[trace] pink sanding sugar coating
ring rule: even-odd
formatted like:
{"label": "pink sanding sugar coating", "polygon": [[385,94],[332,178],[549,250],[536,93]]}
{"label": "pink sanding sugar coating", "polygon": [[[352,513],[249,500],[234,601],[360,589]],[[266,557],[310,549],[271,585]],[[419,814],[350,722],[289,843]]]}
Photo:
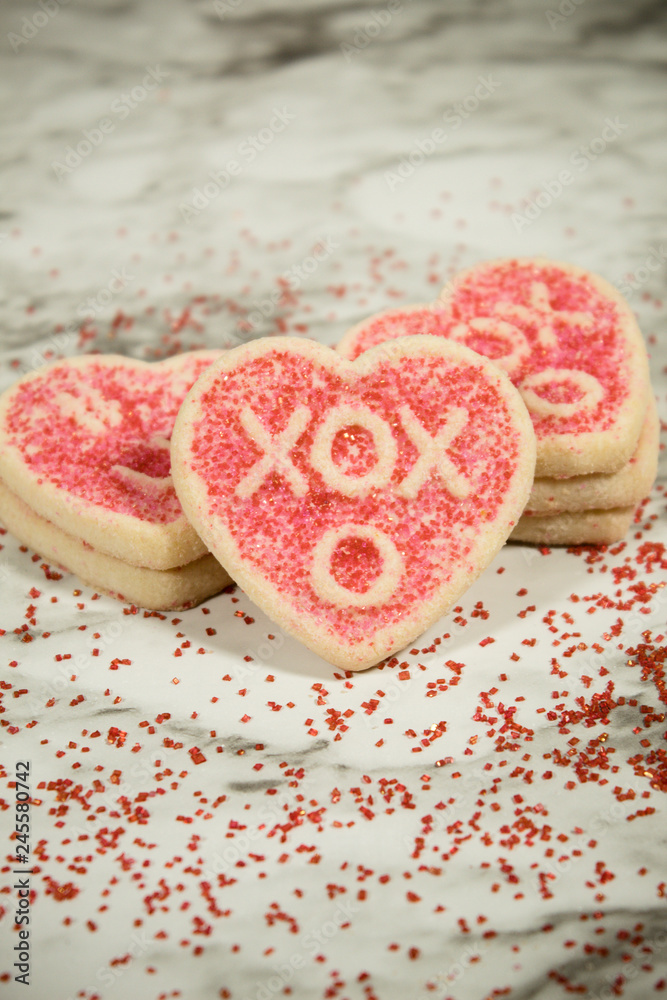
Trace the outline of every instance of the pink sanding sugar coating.
{"label": "pink sanding sugar coating", "polygon": [[[311,617],[347,642],[367,640],[369,628],[390,627],[427,600],[450,578],[453,567],[470,564],[472,544],[480,528],[493,520],[514,481],[522,442],[500,391],[478,367],[435,356],[380,362],[372,373],[353,379],[302,356],[276,349],[272,354],[246,360],[230,372],[219,375],[200,399],[200,416],[192,423],[187,471],[207,486],[209,524],[222,523],[233,539],[241,558],[289,600],[296,614]],[[397,448],[390,478],[386,484],[349,497],[327,484],[311,451],[324,424],[338,409],[360,405],[386,424]],[[467,483],[466,496],[452,495],[446,475],[427,478],[415,498],[402,496],[400,487],[420,457],[402,417],[406,405],[432,439],[447,425],[453,407],[466,409],[465,425],[446,448],[446,458]],[[364,526],[379,530],[402,559],[405,569],[391,595],[378,606],[336,606],[313,587],[314,552],[324,535],[346,525],[354,526],[335,544],[319,569],[350,594],[363,596],[381,577],[386,564],[374,541],[362,535]],[[376,435],[350,418],[334,436],[327,455],[349,480],[366,475],[382,457]],[[302,429],[287,452],[288,474],[278,464],[261,475],[248,496],[241,486],[267,455],[275,455],[299,408],[307,408]],[[241,415],[250,409],[274,445],[268,452],[254,442]]]}
{"label": "pink sanding sugar coating", "polygon": [[117,366],[94,361],[74,366],[65,361],[19,387],[4,426],[8,442],[17,447],[27,467],[42,480],[103,509],[166,525],[182,516],[182,510],[170,478],[170,457],[168,443],[180,405],[189,388],[214,358],[212,351],[207,357],[185,356],[174,365],[150,367],[125,361]]}
{"label": "pink sanding sugar coating", "polygon": [[[542,415],[529,406],[537,437],[558,432],[571,434],[604,430],[611,426],[630,393],[630,381],[627,375],[628,348],[617,303],[602,293],[589,277],[565,270],[556,264],[508,260],[481,265],[446,289],[441,301],[433,306],[409,310],[394,310],[365,323],[343,352],[351,359],[387,339],[414,334],[430,334],[456,339],[493,360],[500,360],[512,342],[512,332],[498,325],[498,319],[518,330],[513,346],[520,345],[511,364],[504,364],[513,383],[520,387],[531,377],[547,369],[591,375],[600,385],[599,400],[593,405],[574,407],[575,413],[557,412]],[[576,375],[570,380],[563,376],[550,383],[546,379],[536,393],[552,403],[575,403],[583,397],[580,377]],[[484,316],[493,322],[482,323]]]}

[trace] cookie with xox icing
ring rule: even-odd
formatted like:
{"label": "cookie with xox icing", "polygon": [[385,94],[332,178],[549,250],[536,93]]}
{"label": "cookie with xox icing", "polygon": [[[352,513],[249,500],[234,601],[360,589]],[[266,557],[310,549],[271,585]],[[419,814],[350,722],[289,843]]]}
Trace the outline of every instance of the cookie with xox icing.
{"label": "cookie with xox icing", "polygon": [[525,513],[535,515],[630,507],[634,507],[649,493],[656,478],[659,448],[659,422],[655,400],[651,398],[636,451],[628,463],[615,473],[597,473],[566,478],[535,478]]}
{"label": "cookie with xox icing", "polygon": [[435,304],[379,313],[350,330],[338,346],[338,351],[351,360],[366,350],[394,337],[427,333],[460,342],[485,355],[504,368],[521,393],[533,420],[537,441],[537,476],[574,476],[597,472],[611,473],[623,468],[635,451],[644,416],[649,383],[647,359],[642,337],[630,308],[617,290],[598,276],[571,265],[538,258],[493,260],[456,274]]}
{"label": "cookie with xox icing", "polygon": [[132,565],[104,553],[96,551],[80,539],[68,534],[38,515],[0,481],[0,520],[15,537],[38,552],[42,557],[77,575],[82,581],[95,589],[129,603],[156,610],[179,610],[196,605],[232,582],[230,577],[214,557],[208,553],[182,566],[161,570]]}
{"label": "cookie with xox icing", "polygon": [[623,539],[632,523],[635,511],[634,506],[602,510],[591,510],[542,515],[524,513],[510,536],[510,541],[525,542],[541,545],[597,545],[612,544]]}
{"label": "cookie with xox icing", "polygon": [[207,550],[183,514],[171,477],[169,440],[180,404],[197,377],[220,355],[221,351],[196,351],[153,364],[113,355],[90,355],[58,361],[24,377],[0,397],[0,480],[40,517],[99,552],[127,564],[158,570],[181,567],[205,555]]}
{"label": "cookie with xox icing", "polygon": [[531,421],[518,395],[501,369],[462,346],[434,337],[398,339],[351,362],[318,343],[289,337],[258,340],[227,352],[200,377],[181,407],[172,438],[172,475],[183,510],[207,546],[249,595],[274,621],[332,664],[352,670],[366,669],[407,644],[448,610],[496,554],[517,522],[529,494],[534,471],[535,444]]}

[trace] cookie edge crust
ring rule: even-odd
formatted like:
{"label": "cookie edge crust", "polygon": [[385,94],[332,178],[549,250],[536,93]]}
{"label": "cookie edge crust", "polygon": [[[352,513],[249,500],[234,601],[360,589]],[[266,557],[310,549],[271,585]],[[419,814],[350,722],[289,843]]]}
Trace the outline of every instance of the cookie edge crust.
{"label": "cookie edge crust", "polygon": [[77,577],[93,589],[125,602],[158,611],[182,610],[193,606],[214,595],[233,582],[228,574],[211,554],[201,556],[182,566],[161,570],[131,565],[105,553],[99,552],[72,536],[42,517],[29,507],[0,480],[0,518],[9,532],[23,544]]}
{"label": "cookie edge crust", "polygon": [[525,513],[533,515],[582,512],[592,509],[611,509],[637,505],[650,492],[657,474],[660,424],[655,399],[651,397],[637,447],[631,459],[617,473],[597,473],[566,478],[544,477],[535,479]]}
{"label": "cookie edge crust", "polygon": [[632,523],[636,508],[632,506],[603,510],[593,510],[542,515],[523,515],[510,536],[508,541],[547,546],[608,545],[624,540]]}

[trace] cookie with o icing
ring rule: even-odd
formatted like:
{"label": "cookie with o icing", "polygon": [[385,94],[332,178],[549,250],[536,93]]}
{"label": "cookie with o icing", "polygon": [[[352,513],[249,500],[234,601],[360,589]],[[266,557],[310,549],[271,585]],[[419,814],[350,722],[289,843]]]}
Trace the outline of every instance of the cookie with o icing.
{"label": "cookie with o icing", "polygon": [[201,599],[230,582],[227,574],[205,572],[207,594],[195,582],[192,568],[185,575],[189,582],[186,588],[170,588],[164,579],[127,571],[138,585],[119,586],[123,566],[167,574],[207,557],[207,550],[183,514],[171,479],[169,441],[180,404],[197,377],[220,355],[220,351],[200,351],[156,363],[146,363],[119,356],[86,356],[58,361],[25,376],[0,397],[0,481],[4,486],[2,509],[10,527],[24,541],[74,571],[99,589],[119,593],[133,601],[137,595],[145,606],[174,599],[180,605]]}
{"label": "cookie with o icing", "polygon": [[333,664],[352,670],[366,669],[407,644],[447,611],[495,555],[517,522],[528,497],[534,473],[535,441],[530,418],[516,390],[498,367],[463,346],[435,337],[404,338],[370,351],[352,362],[318,343],[287,337],[262,339],[227,352],[200,377],[182,405],[172,436],[172,475],[184,512],[207,546],[255,602],[279,625]]}
{"label": "cookie with o icing", "polygon": [[434,304],[393,310],[372,317],[348,331],[338,346],[339,353],[350,359],[389,339],[410,334],[434,334],[464,344],[485,355],[504,368],[524,399],[533,419],[537,440],[537,477],[563,477],[616,472],[628,462],[636,448],[644,418],[649,387],[647,359],[642,337],[630,308],[615,288],[598,276],[569,264],[540,259],[494,259],[457,274]]}

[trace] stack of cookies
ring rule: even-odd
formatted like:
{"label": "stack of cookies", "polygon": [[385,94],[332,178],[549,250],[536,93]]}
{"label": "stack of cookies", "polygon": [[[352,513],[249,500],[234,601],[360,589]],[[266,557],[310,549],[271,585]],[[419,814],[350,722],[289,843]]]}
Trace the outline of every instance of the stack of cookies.
{"label": "stack of cookies", "polygon": [[282,628],[338,667],[363,670],[408,644],[452,607],[508,539],[545,544],[609,543],[622,538],[656,474],[658,425],[642,337],[629,307],[612,286],[585,271],[544,259],[492,261],[457,275],[434,304],[378,314],[346,333],[337,351],[299,338],[263,338],[227,352],[195,352],[152,365],[114,356],[89,356],[57,362],[22,379],[0,399],[0,517],[19,539],[97,588],[134,603],[157,609],[188,607],[221,590],[232,578]]}
{"label": "stack of cookies", "polygon": [[350,359],[389,339],[417,334],[434,334],[462,343],[492,359],[508,373],[530,412],[537,437],[536,478],[525,510],[510,538],[541,544],[603,544],[621,540],[629,528],[638,502],[648,494],[656,474],[658,447],[658,420],[649,381],[647,356],[641,334],[627,303],[613,287],[599,277],[572,266],[542,259],[508,259],[487,262],[461,273],[448,284],[434,304],[390,311],[373,316],[347,332],[337,350]]}
{"label": "stack of cookies", "polygon": [[178,409],[191,385],[221,352],[193,352],[153,365],[115,356],[88,356],[57,362],[25,377],[4,394],[0,402],[0,518],[13,534],[47,558],[72,571],[96,589],[151,609],[175,609],[195,604],[232,582],[226,572],[207,550],[183,514],[170,474],[169,440]]}
{"label": "stack of cookies", "polygon": [[326,346],[296,338],[265,338],[214,357],[194,354],[151,366],[115,357],[90,357],[58,362],[20,381],[0,402],[1,461],[0,517],[20,539],[100,589],[151,608],[179,607],[203,599],[229,581],[224,565],[250,597],[281,627],[335,665],[353,670],[364,669],[405,646],[448,611],[500,550],[523,511],[534,479],[536,445],[531,420],[518,392],[497,365],[463,345],[436,337],[416,337],[386,344],[351,363]]}

